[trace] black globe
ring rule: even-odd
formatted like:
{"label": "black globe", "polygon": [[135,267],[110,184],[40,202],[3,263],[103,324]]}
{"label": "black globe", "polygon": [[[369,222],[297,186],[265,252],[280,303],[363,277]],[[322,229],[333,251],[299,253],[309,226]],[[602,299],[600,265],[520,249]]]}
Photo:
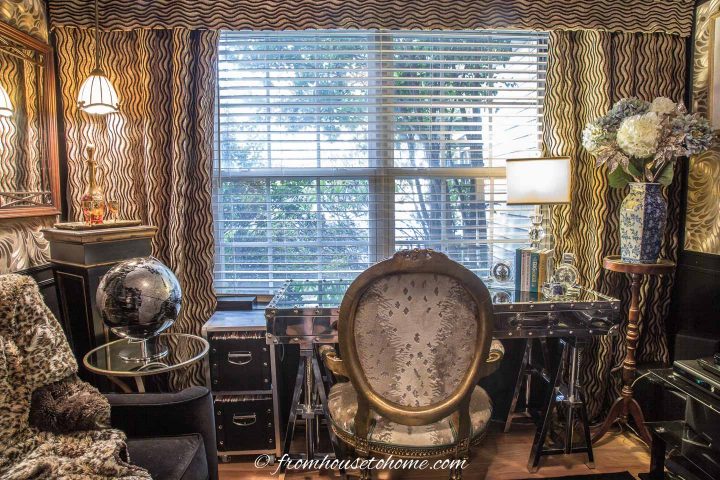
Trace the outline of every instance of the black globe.
{"label": "black globe", "polygon": [[181,290],[177,279],[171,269],[152,256],[124,261],[116,265],[105,274],[101,280],[96,295],[96,302],[104,323],[118,336],[135,340],[145,340],[153,337],[170,327],[178,317],[181,304]]}

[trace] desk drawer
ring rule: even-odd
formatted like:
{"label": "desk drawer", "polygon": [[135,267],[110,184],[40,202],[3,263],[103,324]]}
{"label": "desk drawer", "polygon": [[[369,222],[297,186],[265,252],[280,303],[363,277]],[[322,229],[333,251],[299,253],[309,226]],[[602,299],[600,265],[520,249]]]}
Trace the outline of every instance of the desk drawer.
{"label": "desk drawer", "polygon": [[275,449],[275,431],[272,396],[268,394],[259,395],[217,395],[214,402],[216,419],[218,450],[223,451],[247,451],[270,450]]}
{"label": "desk drawer", "polygon": [[210,346],[210,357],[209,355],[213,391],[260,391],[272,389],[271,376],[271,364],[269,350],[263,331],[235,331],[233,332],[225,332],[209,333],[208,338]]}

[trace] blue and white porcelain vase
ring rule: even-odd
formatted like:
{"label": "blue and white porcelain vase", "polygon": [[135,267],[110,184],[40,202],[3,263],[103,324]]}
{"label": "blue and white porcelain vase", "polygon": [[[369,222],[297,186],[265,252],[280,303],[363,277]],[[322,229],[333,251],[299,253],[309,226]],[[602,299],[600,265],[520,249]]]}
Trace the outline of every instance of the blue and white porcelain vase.
{"label": "blue and white porcelain vase", "polygon": [[660,183],[629,183],[630,191],[621,204],[620,215],[621,257],[623,262],[631,263],[648,264],[656,263],[659,257],[661,245],[666,223],[667,211],[667,204],[662,194]]}

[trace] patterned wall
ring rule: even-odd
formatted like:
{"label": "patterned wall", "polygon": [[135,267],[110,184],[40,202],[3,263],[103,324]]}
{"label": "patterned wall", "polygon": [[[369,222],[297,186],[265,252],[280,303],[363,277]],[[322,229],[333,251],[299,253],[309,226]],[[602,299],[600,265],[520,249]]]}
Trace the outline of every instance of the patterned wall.
{"label": "patterned wall", "polygon": [[[720,255],[720,146],[691,159],[688,178],[688,189],[684,248],[690,251]],[[711,17],[720,14],[720,0],[711,0],[697,7],[692,70],[692,111],[706,114],[708,110],[708,91],[710,70],[709,68],[712,43],[710,23]]]}
{"label": "patterned wall", "polygon": [[3,0],[0,4],[0,22],[4,22],[41,40],[48,41],[47,17],[45,4],[45,0]]}
{"label": "patterned wall", "polygon": [[[57,219],[53,216],[40,217],[7,219],[0,219],[0,274],[20,270],[47,263],[49,259],[49,245],[40,232],[41,229],[52,226]],[[48,39],[45,4],[44,0],[1,0],[0,5],[0,21],[11,25],[44,41]],[[10,64],[3,63],[3,75],[9,74]],[[4,136],[7,129],[0,128]]]}
{"label": "patterned wall", "polygon": [[[469,1],[447,0],[325,0],[136,0],[130,3],[114,0],[99,0],[100,25],[106,30],[128,30],[138,28],[155,28],[289,30],[334,28],[383,29],[439,29],[514,28],[547,30],[554,29],[595,29],[632,32],[662,32],[689,36],[691,32],[693,0],[607,0],[590,2],[573,0],[495,0]],[[93,26],[93,0],[48,0],[52,26],[74,26],[89,28]]]}

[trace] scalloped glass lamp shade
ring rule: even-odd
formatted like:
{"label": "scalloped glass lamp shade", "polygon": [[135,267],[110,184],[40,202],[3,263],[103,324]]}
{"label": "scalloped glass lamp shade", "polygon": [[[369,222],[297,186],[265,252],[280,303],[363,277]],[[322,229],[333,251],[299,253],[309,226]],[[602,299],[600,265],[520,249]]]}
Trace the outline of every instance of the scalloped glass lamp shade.
{"label": "scalloped glass lamp shade", "polygon": [[0,117],[11,117],[14,113],[14,111],[9,95],[5,89],[5,88],[0,85]]}
{"label": "scalloped glass lamp shade", "polygon": [[119,105],[119,99],[115,89],[110,81],[101,69],[94,69],[90,75],[82,84],[79,91],[77,103],[79,108],[86,113],[96,115],[104,115],[117,112]]}

